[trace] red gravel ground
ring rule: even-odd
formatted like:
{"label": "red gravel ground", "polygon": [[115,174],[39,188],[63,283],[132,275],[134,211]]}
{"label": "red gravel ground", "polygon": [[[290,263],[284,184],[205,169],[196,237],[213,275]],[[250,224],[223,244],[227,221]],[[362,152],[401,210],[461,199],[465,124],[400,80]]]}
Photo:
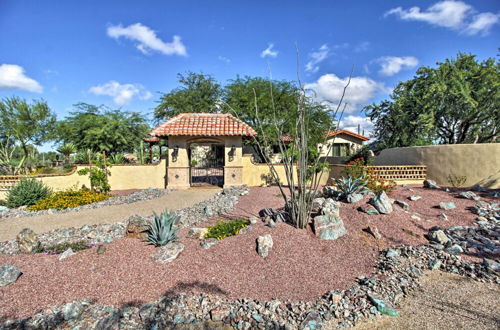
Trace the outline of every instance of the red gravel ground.
{"label": "red gravel ground", "polygon": [[[232,298],[238,298],[308,300],[314,299],[332,289],[344,289],[352,285],[357,276],[370,274],[376,261],[379,249],[402,244],[418,244],[427,242],[423,235],[427,229],[435,225],[447,227],[472,223],[475,217],[467,208],[474,205],[474,201],[459,199],[445,192],[412,187],[413,191],[399,186],[389,197],[407,201],[410,206],[410,212],[406,213],[398,206],[394,206],[395,211],[389,215],[369,216],[356,210],[364,201],[352,204],[343,204],[340,213],[349,234],[335,241],[324,241],[316,238],[311,229],[299,230],[281,222],[276,228],[269,228],[259,222],[250,233],[222,239],[219,244],[207,250],[202,249],[197,240],[185,238],[187,229],[181,230],[180,237],[186,248],[174,262],[164,265],[157,263],[149,257],[156,249],[135,239],[124,238],[107,245],[107,252],[98,256],[95,249],[82,251],[63,261],[58,261],[58,256],[40,255],[0,255],[0,264],[12,264],[20,268],[24,274],[13,284],[0,288],[0,318],[17,318],[32,315],[35,311],[48,308],[54,305],[81,299],[89,299],[119,307],[129,304],[137,304],[155,300],[161,296],[188,291],[213,293]],[[264,207],[281,207],[283,203],[276,188],[255,188],[250,189],[250,195],[241,197],[231,218],[254,215]],[[266,259],[259,257],[255,250],[257,236],[271,233],[275,244],[272,251]],[[441,201],[454,201],[458,209],[445,211],[450,221],[442,221],[436,217],[443,211],[434,207]],[[376,225],[384,239],[378,241],[362,230],[368,225]],[[416,212],[432,222],[411,220],[411,215]],[[413,194],[421,195],[423,199],[413,202],[406,199]]]}

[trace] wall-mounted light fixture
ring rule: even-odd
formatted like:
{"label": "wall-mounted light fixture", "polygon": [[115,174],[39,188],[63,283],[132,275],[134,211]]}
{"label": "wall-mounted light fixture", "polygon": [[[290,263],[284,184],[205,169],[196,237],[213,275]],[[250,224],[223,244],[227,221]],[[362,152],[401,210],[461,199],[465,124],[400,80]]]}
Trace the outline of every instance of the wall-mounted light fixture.
{"label": "wall-mounted light fixture", "polygon": [[233,145],[230,150],[228,156],[229,154],[229,162],[232,162],[234,160],[234,156],[236,152],[236,146]]}
{"label": "wall-mounted light fixture", "polygon": [[176,162],[178,157],[179,147],[177,146],[175,146],[172,153],[172,162]]}

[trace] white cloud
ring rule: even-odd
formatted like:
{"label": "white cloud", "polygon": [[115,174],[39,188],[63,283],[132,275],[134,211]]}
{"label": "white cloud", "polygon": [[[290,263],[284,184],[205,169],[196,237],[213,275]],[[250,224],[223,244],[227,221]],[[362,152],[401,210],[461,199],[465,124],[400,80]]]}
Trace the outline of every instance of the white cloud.
{"label": "white cloud", "polygon": [[422,21],[430,24],[447,28],[463,32],[470,35],[474,35],[480,33],[484,35],[488,33],[490,28],[500,21],[500,16],[489,12],[481,13],[474,15],[475,11],[473,7],[461,1],[446,0],[435,3],[425,10],[415,6],[405,10],[401,7],[394,8],[386,12],[384,16],[395,15],[404,20]]}
{"label": "white cloud", "polygon": [[385,76],[391,76],[405,69],[409,69],[413,68],[417,66],[419,62],[417,58],[412,56],[401,57],[389,56],[385,56],[374,60],[381,65],[381,70],[380,68],[379,73]]}
{"label": "white cloud", "polygon": [[[360,76],[361,77],[352,77],[350,84],[346,91],[344,102],[347,103],[346,113],[351,113],[363,106],[379,92],[388,92],[384,85],[369,78]],[[349,77],[341,78],[333,74],[324,74],[316,82],[310,83],[305,85],[305,88],[312,91],[316,100],[320,102],[324,102],[335,105],[340,101],[344,87],[347,84]]]}
{"label": "white cloud", "polygon": [[358,124],[360,128],[360,134],[363,134],[363,130],[365,136],[370,136],[370,134],[373,129],[374,125],[369,118],[360,116],[352,115],[348,115],[340,121],[340,125],[339,125],[341,129],[345,129],[353,132],[358,133]]}
{"label": "white cloud", "polygon": [[113,102],[118,105],[121,106],[125,105],[131,102],[134,97],[144,100],[148,99],[152,97],[152,93],[144,89],[143,85],[137,84],[121,84],[116,81],[109,81],[107,83],[91,87],[88,92],[98,95],[104,95],[113,97]]}
{"label": "white cloud", "polygon": [[18,89],[27,91],[40,93],[43,91],[43,87],[35,80],[25,75],[24,68],[18,65],[10,64],[2,64],[0,67],[0,88],[5,89]]}
{"label": "white cloud", "polygon": [[309,72],[316,73],[319,69],[319,64],[323,61],[330,55],[330,51],[328,45],[324,44],[316,51],[311,52],[308,56],[312,59],[307,63],[306,62],[305,70]]}
{"label": "white cloud", "polygon": [[260,56],[263,58],[268,57],[273,57],[273,58],[277,57],[278,53],[280,53],[276,50],[273,50],[274,45],[273,43],[269,43],[267,48],[266,49],[262,51]]}
{"label": "white cloud", "polygon": [[488,12],[482,13],[475,15],[472,21],[466,28],[463,32],[470,35],[480,34],[484,35],[488,34],[491,27],[500,22],[500,14],[495,14]]}
{"label": "white cloud", "polygon": [[112,38],[117,39],[123,37],[138,42],[136,46],[142,53],[147,54],[151,51],[157,51],[166,55],[174,55],[187,56],[186,47],[182,42],[180,36],[176,35],[173,36],[173,41],[169,43],[162,40],[157,36],[155,31],[140,23],[136,23],[125,27],[121,25],[109,26],[107,29],[107,35]]}

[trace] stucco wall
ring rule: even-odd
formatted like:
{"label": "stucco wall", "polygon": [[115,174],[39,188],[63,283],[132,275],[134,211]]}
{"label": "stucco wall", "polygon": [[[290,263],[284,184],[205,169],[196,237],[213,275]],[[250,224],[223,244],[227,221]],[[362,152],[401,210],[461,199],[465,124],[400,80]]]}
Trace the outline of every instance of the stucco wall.
{"label": "stucco wall", "polygon": [[[243,155],[242,159],[243,173],[243,184],[250,186],[259,186],[266,183],[264,176],[270,176],[270,170],[268,164],[256,164],[252,163],[251,159],[251,155]],[[277,164],[273,165],[277,172],[281,182],[285,184],[287,183],[285,171],[283,165]],[[295,177],[296,180],[296,173],[294,173]]]}
{"label": "stucco wall", "polygon": [[500,143],[493,143],[489,144],[470,144],[429,146],[398,148],[394,148],[383,150],[375,160],[375,165],[427,165],[427,177],[442,185],[450,185],[447,179],[449,174],[453,174],[468,177],[464,186],[471,186],[475,184],[480,184],[489,188],[500,188]]}

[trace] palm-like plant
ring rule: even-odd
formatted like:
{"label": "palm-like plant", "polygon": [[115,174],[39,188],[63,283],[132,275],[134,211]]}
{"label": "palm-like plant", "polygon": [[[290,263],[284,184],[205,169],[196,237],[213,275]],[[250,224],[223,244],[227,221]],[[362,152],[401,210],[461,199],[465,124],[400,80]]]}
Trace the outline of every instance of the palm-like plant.
{"label": "palm-like plant", "polygon": [[63,154],[65,159],[65,163],[68,164],[70,159],[71,154],[72,154],[78,151],[77,150],[76,146],[72,143],[66,143],[62,145],[56,150],[60,153]]}
{"label": "palm-like plant", "polygon": [[154,218],[150,224],[147,232],[148,234],[148,243],[157,246],[163,246],[170,242],[174,241],[178,238],[177,233],[178,229],[176,225],[180,217],[168,211],[164,211],[159,215],[154,212]]}

